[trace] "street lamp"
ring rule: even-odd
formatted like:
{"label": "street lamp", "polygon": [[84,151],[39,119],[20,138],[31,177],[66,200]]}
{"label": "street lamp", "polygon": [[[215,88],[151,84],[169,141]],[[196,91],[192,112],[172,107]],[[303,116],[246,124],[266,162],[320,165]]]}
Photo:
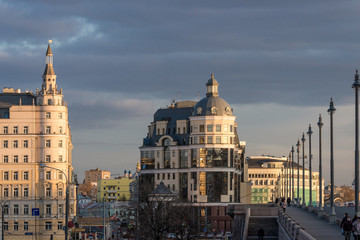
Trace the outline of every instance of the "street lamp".
{"label": "street lamp", "polygon": [[306,138],[305,140],[305,135],[303,131],[302,140],[301,138],[302,144],[302,157],[303,169],[302,173],[303,181],[303,192],[302,205],[304,209],[306,205],[305,200],[305,145],[304,145]]}
{"label": "street lamp", "polygon": [[355,79],[354,83],[352,84],[352,88],[354,88],[355,92],[355,215],[359,216],[359,117],[358,96],[358,91],[360,87],[359,76],[358,70],[356,70]]}
{"label": "street lamp", "polygon": [[335,224],[336,222],[336,214],[334,204],[334,167],[333,148],[333,114],[335,113],[336,109],[334,106],[334,104],[332,98],[331,98],[330,102],[329,109],[327,110],[330,115],[330,163],[331,191],[331,197],[330,195],[331,203],[331,212],[329,217],[329,221],[331,224]]}
{"label": "street lamp", "polygon": [[39,166],[43,168],[48,168],[56,170],[61,172],[65,176],[66,180],[66,198],[65,215],[65,240],[68,240],[68,224],[69,206],[69,180],[66,174],[63,170],[56,168],[48,166],[42,163],[40,163]]}
{"label": "street lamp", "polygon": [[5,207],[8,203],[9,205],[10,200],[4,200],[6,201],[1,201],[0,203],[2,210],[1,209],[2,213],[1,211],[2,215],[2,240],[4,240],[4,226],[5,218],[4,220],[5,211]]}
{"label": "street lamp", "polygon": [[299,138],[296,145],[297,149],[297,205],[299,208],[300,204],[300,193],[299,186],[300,188],[299,180],[300,174],[299,176],[300,167],[299,163],[300,155],[299,157],[300,151],[300,142]]}
{"label": "street lamp", "polygon": [[309,203],[308,208],[309,206],[309,211],[312,211],[312,160],[311,143],[311,137],[312,133],[313,133],[311,128],[311,124],[309,124],[309,126],[307,134],[309,137]]}
{"label": "street lamp", "polygon": [[289,176],[289,186],[288,184],[289,191],[288,189],[289,193],[289,197],[291,201],[292,197],[292,184],[291,179],[292,181],[291,174],[292,176],[291,165],[291,151],[289,152],[288,163],[288,169],[289,173],[288,178]]}
{"label": "street lamp", "polygon": [[319,182],[319,197],[320,201],[319,202],[319,208],[318,215],[321,216],[322,214],[323,209],[322,204],[322,198],[323,200],[322,191],[323,191],[322,188],[322,134],[321,129],[323,125],[322,121],[322,117],[320,113],[319,118],[319,120],[317,124],[319,128]]}
{"label": "street lamp", "polygon": [[292,145],[291,155],[292,157],[292,201],[295,201],[295,189],[294,184],[295,186],[294,181],[294,146]]}

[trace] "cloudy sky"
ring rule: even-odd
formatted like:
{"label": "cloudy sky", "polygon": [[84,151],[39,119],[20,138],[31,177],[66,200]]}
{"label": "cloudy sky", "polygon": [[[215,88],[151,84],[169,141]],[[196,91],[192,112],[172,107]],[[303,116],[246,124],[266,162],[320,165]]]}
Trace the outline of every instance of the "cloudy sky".
{"label": "cloudy sky", "polygon": [[196,100],[205,96],[205,84],[211,72],[219,82],[220,95],[229,102],[234,109],[239,127],[238,131],[241,139],[247,142],[247,156],[267,154],[278,156],[287,156],[291,147],[311,123],[313,127],[313,143],[314,169],[318,169],[318,130],[316,124],[319,113],[323,115],[324,174],[327,182],[329,175],[329,117],[327,113],[330,97],[334,98],[336,109],[334,124],[335,150],[335,180],[337,184],[350,184],[354,176],[354,94],[351,88],[355,71],[360,65],[360,1],[213,1],[209,0],[185,1],[130,0],[98,1],[73,0],[55,1],[36,0],[30,1],[0,1],[0,86],[34,90],[41,85],[48,38],[53,40],[54,63],[59,86],[63,88],[69,107],[74,148],[73,153],[73,164],[81,179],[85,170],[97,167],[110,170],[115,174],[129,168],[134,169],[139,157],[139,150],[153,114],[158,108],[167,106],[173,100]]}

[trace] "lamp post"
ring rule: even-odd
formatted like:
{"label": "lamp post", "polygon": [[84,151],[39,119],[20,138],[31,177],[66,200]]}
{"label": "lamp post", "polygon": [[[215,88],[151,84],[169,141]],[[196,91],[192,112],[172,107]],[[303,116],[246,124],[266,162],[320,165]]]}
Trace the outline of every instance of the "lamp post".
{"label": "lamp post", "polygon": [[288,165],[288,158],[285,163],[285,197],[284,195],[285,199],[285,203],[287,201],[288,195],[288,168],[287,163]]}
{"label": "lamp post", "polygon": [[355,91],[355,215],[359,216],[359,118],[358,91],[360,87],[359,76],[358,70],[356,70],[355,79],[354,84],[353,82],[352,87]]}
{"label": "lamp post", "polygon": [[300,167],[299,163],[300,159],[300,142],[299,138],[296,145],[297,149],[297,205],[299,208],[300,204],[300,192],[299,188],[300,186],[299,182],[300,174],[299,176]]}
{"label": "lamp post", "polygon": [[1,240],[4,240],[4,227],[5,217],[4,219],[5,211],[5,207],[8,203],[9,205],[10,200],[4,200],[6,201],[1,201],[0,203],[1,207],[2,221],[2,235],[1,233],[2,237]]}
{"label": "lamp post", "polygon": [[322,134],[321,129],[323,125],[322,121],[322,117],[320,113],[319,118],[319,120],[317,124],[319,129],[319,181],[318,179],[319,185],[319,207],[318,216],[320,217],[322,214],[323,209],[322,204],[322,198],[323,200],[322,191],[323,191],[322,188]]}
{"label": "lamp post", "polygon": [[303,169],[302,170],[303,186],[303,196],[302,203],[303,209],[306,205],[305,198],[305,145],[304,145],[306,138],[305,140],[305,135],[303,131],[302,140],[301,138],[302,144],[302,158],[303,162],[302,160],[303,166],[302,165]]}
{"label": "lamp post", "polygon": [[292,176],[291,167],[291,151],[289,152],[288,161],[288,166],[289,176],[288,174],[289,179],[289,183],[288,188],[290,201],[292,198],[292,184],[291,179],[292,181],[291,174]]}
{"label": "lamp post", "polygon": [[336,222],[336,214],[334,204],[334,167],[333,148],[333,114],[335,113],[336,109],[334,106],[334,104],[332,98],[331,98],[330,102],[329,109],[327,110],[330,115],[330,168],[331,188],[331,193],[330,197],[331,201],[331,212],[329,217],[329,221],[331,224],[335,224]]}
{"label": "lamp post", "polygon": [[312,133],[313,133],[311,128],[311,124],[309,124],[308,132],[307,133],[309,137],[309,203],[308,208],[309,206],[309,211],[312,211],[312,160],[311,143],[311,137]]}
{"label": "lamp post", "polygon": [[66,180],[66,195],[65,218],[65,240],[68,240],[68,224],[69,206],[69,180],[66,174],[63,170],[57,168],[51,167],[41,163],[39,166],[43,168],[48,168],[56,170],[61,172],[65,176]]}
{"label": "lamp post", "polygon": [[294,146],[292,145],[291,155],[292,157],[292,201],[295,201],[295,188],[294,184],[295,186],[294,179]]}

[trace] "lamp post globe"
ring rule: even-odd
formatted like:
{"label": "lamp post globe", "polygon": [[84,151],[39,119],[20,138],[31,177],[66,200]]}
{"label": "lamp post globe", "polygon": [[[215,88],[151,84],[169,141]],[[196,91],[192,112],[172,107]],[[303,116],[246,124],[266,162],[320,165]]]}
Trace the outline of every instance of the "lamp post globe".
{"label": "lamp post globe", "polygon": [[336,222],[336,215],[334,203],[334,166],[333,147],[333,116],[336,110],[336,109],[334,106],[333,99],[331,98],[330,102],[329,109],[327,110],[330,116],[330,167],[331,191],[330,196],[331,206],[331,210],[329,218],[329,222],[332,224],[335,224]]}

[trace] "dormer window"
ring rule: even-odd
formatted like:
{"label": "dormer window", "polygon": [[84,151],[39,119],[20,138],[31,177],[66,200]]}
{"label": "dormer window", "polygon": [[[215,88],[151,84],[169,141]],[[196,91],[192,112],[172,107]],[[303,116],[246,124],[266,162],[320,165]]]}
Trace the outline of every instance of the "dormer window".
{"label": "dormer window", "polygon": [[201,115],[202,111],[202,109],[203,108],[199,107],[197,109],[197,114],[200,115]]}
{"label": "dormer window", "polygon": [[231,114],[231,109],[228,107],[226,107],[225,110],[227,114]]}
{"label": "dormer window", "polygon": [[216,107],[212,107],[211,110],[212,115],[213,114],[217,114],[217,110]]}

